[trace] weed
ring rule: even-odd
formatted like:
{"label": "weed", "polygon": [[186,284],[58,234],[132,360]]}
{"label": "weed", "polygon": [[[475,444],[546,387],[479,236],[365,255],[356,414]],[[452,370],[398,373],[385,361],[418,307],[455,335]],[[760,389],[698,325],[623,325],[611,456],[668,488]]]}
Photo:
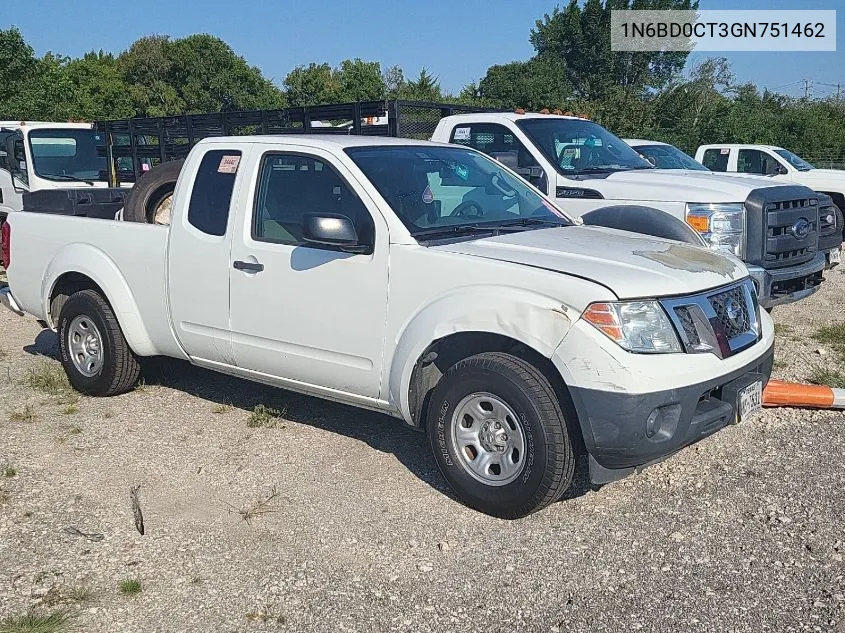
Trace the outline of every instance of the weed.
{"label": "weed", "polygon": [[280,624],[285,624],[286,618],[282,615],[278,615],[274,614],[271,605],[264,605],[260,612],[247,612],[246,617],[249,622],[259,622],[263,623],[274,622]]}
{"label": "weed", "polygon": [[66,396],[74,393],[65,373],[61,366],[48,361],[43,361],[36,367],[32,367],[28,368],[26,377],[24,379],[24,384],[34,389],[53,396]]}
{"label": "weed", "polygon": [[213,409],[213,413],[218,414],[223,414],[227,413],[233,409],[232,405],[224,403],[220,403]]}
{"label": "weed", "polygon": [[83,585],[79,585],[71,588],[67,595],[70,600],[76,603],[86,602],[92,598],[92,592],[89,586]]}
{"label": "weed", "polygon": [[120,587],[120,592],[124,595],[135,595],[139,594],[142,590],[142,585],[140,580],[136,578],[129,578],[121,582]]}
{"label": "weed", "polygon": [[48,614],[40,615],[31,612],[23,616],[3,618],[0,622],[0,633],[57,633],[66,629],[70,620],[70,616],[63,612],[56,612]]}
{"label": "weed", "polygon": [[0,361],[2,361],[6,360],[8,356],[8,353],[4,348],[0,348]]}
{"label": "weed", "polygon": [[819,329],[813,334],[813,338],[822,343],[830,344],[830,345],[838,347],[845,347],[845,323],[838,323],[832,325],[826,326]]}
{"label": "weed", "polygon": [[835,388],[845,388],[845,373],[825,367],[814,367],[808,377],[808,381],[814,384],[825,385]]}
{"label": "weed", "polygon": [[27,404],[21,409],[16,409],[9,412],[9,420],[15,422],[33,422],[36,418],[35,410],[31,405]]}
{"label": "weed", "polygon": [[114,413],[111,411],[107,411],[103,414],[103,418],[106,419],[110,419],[114,417]]}
{"label": "weed", "polygon": [[280,411],[276,409],[269,408],[262,404],[255,406],[247,421],[248,428],[257,428],[261,427],[270,428],[285,428],[285,425],[278,420],[284,415],[284,411]]}
{"label": "weed", "polygon": [[60,411],[64,415],[73,415],[79,412],[79,407],[75,404],[68,404]]}
{"label": "weed", "polygon": [[[8,502],[11,498],[9,493],[4,488],[0,487],[0,505],[2,505]],[[2,631],[0,631],[0,633],[2,633]]]}
{"label": "weed", "polygon": [[250,525],[253,519],[264,514],[275,512],[277,510],[271,506],[271,502],[278,496],[278,492],[274,486],[269,493],[262,499],[250,506],[246,506],[239,509],[227,503],[230,514],[235,513],[240,515],[242,521]]}
{"label": "weed", "polygon": [[74,426],[69,429],[68,433],[73,435],[77,435],[82,433],[82,428],[78,426]]}
{"label": "weed", "polygon": [[786,335],[792,332],[793,330],[792,326],[780,323],[776,323],[774,326],[774,331],[776,335]]}
{"label": "weed", "polygon": [[16,469],[12,466],[7,464],[2,467],[2,475],[7,478],[16,477],[17,473]]}

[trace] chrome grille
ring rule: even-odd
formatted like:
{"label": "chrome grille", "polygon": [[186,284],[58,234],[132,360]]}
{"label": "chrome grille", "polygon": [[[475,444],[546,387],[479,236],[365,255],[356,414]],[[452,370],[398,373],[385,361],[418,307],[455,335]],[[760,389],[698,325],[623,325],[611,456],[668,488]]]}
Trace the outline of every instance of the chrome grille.
{"label": "chrome grille", "polygon": [[759,312],[754,284],[749,278],[728,287],[688,297],[665,299],[661,301],[677,330],[686,353],[713,353],[723,359],[737,353],[756,343],[760,339]]}
{"label": "chrome grille", "polygon": [[732,339],[748,331],[750,322],[748,305],[744,296],[743,288],[739,286],[710,296],[709,300],[716,314],[719,326],[723,329],[728,339]]}

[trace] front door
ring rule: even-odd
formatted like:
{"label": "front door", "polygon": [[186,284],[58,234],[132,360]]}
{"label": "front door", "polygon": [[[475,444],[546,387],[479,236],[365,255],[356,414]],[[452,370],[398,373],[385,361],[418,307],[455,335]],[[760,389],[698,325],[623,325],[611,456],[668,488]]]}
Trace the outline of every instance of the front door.
{"label": "front door", "polygon": [[[269,151],[252,163],[254,192],[247,200],[247,218],[233,239],[231,258],[231,330],[235,359],[239,367],[280,378],[375,398],[380,394],[380,375],[387,304],[388,262],[387,226],[370,201],[357,195],[350,174],[336,170],[330,157],[317,151],[305,153],[298,151],[285,152]],[[349,253],[336,248],[307,244],[303,239],[303,217],[307,214],[342,214],[352,219],[360,240],[372,246],[367,253]]]}

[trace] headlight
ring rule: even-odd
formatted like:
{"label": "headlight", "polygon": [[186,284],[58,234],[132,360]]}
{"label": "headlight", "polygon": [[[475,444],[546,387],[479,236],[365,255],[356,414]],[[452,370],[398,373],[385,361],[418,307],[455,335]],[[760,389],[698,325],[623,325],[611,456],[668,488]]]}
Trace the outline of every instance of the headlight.
{"label": "headlight", "polygon": [[633,301],[631,302],[612,302],[591,304],[583,314],[584,319],[628,351],[646,353],[660,353],[681,352],[682,348],[672,325],[660,304],[656,301]]}
{"label": "headlight", "polygon": [[732,254],[741,259],[745,257],[746,252],[745,209],[743,203],[718,203],[714,204],[688,203],[686,207],[686,220],[689,225],[698,232],[711,248]]}

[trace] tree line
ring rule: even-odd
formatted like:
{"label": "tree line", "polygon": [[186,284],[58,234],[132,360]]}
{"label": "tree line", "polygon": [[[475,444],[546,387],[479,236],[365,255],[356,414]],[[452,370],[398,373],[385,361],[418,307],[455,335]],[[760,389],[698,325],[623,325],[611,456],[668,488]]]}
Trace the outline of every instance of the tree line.
{"label": "tree line", "polygon": [[220,39],[204,33],[176,39],[161,34],[142,37],[123,52],[92,51],[76,59],[50,52],[38,57],[17,28],[0,30],[0,119],[89,120],[280,107],[388,99],[443,101],[481,106],[572,111],[589,116],[620,135],[672,142],[690,153],[701,143],[720,142],[768,143],[782,145],[823,166],[845,162],[845,104],[839,98],[799,99],[760,89],[753,83],[737,83],[725,58],[709,58],[684,71],[688,54],[680,52],[619,53],[610,50],[610,11],[614,9],[697,9],[697,0],[574,0],[539,18],[528,36],[535,52],[531,58],[493,66],[480,78],[453,95],[443,90],[435,74],[425,68],[409,78],[399,66],[383,68],[380,62],[348,58],[335,67],[325,62],[296,66],[280,83],[269,79]]}

